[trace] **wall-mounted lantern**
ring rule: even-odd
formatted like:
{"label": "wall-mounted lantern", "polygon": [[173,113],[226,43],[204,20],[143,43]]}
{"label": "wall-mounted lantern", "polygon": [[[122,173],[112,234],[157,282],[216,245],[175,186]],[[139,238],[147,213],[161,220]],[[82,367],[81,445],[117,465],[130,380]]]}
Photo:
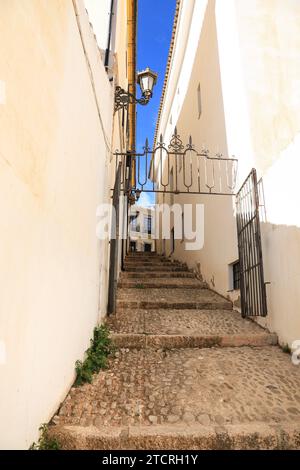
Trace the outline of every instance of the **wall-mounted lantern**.
{"label": "wall-mounted lantern", "polygon": [[143,72],[138,72],[137,77],[137,82],[140,87],[142,95],[140,99],[137,98],[131,93],[118,86],[116,87],[115,96],[115,112],[121,109],[127,109],[129,104],[134,104],[147,105],[152,97],[153,95],[153,88],[157,82],[158,74],[150,70],[150,68],[146,68]]}

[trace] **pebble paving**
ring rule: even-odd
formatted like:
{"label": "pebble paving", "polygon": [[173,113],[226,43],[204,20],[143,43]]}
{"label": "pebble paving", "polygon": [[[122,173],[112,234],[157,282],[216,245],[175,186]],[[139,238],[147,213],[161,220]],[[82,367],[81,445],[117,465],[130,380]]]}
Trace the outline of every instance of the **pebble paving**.
{"label": "pebble paving", "polygon": [[[95,375],[92,383],[72,389],[53,420],[53,424],[62,425],[93,426],[100,429],[124,426],[145,426],[150,428],[157,425],[182,426],[186,429],[195,426],[217,426],[222,430],[226,425],[277,424],[292,423],[300,426],[300,368],[292,364],[290,356],[276,346],[242,347],[161,349],[120,349],[109,359],[109,368]],[[122,275],[121,281],[134,283],[128,288],[120,288],[118,292],[117,314],[108,320],[109,328],[115,333],[154,335],[233,335],[244,334],[254,337],[265,331],[252,321],[242,319],[240,314],[233,311],[231,303],[200,285],[193,274],[183,267],[176,268],[154,256],[149,256],[142,272],[128,272]],[[163,287],[168,282],[180,283],[183,278],[187,284],[191,280],[196,283],[194,289],[177,286],[173,289]],[[154,279],[161,288],[137,288],[136,282],[150,282]],[[129,261],[130,269],[138,269],[143,260],[143,255],[137,256],[138,262],[133,268],[135,258],[131,255]],[[159,262],[166,273],[155,271]],[[174,269],[182,270],[175,273]]]}
{"label": "pebble paving", "polygon": [[100,372],[95,378],[92,384],[73,389],[61,409],[55,424],[110,426],[184,423],[188,425],[198,423],[204,425],[247,424],[262,422],[271,424],[300,421],[300,369],[292,365],[289,357],[276,347],[254,348],[207,349],[200,350],[192,349],[164,351],[132,350],[120,350],[110,362],[109,370]]}

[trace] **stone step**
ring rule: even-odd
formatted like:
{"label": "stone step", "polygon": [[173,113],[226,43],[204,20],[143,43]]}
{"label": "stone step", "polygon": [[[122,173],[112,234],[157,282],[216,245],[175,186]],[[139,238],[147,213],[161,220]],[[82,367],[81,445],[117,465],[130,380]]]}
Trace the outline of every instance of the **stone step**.
{"label": "stone step", "polygon": [[187,268],[179,264],[172,264],[168,265],[158,265],[152,266],[154,265],[144,266],[146,265],[139,266],[135,265],[131,266],[127,266],[126,269],[127,272],[153,272],[151,271],[157,272],[161,271],[166,273],[170,272],[174,272],[187,271]]}
{"label": "stone step", "polygon": [[109,368],[95,375],[92,383],[72,390],[60,409],[59,415],[54,418],[49,433],[57,438],[63,449],[111,450],[116,449],[194,449],[198,450],[245,449],[300,449],[300,369],[293,365],[289,356],[276,347],[242,348],[211,349],[135,350],[120,350],[110,361]]}
{"label": "stone step", "polygon": [[252,321],[243,319],[238,312],[225,310],[215,310],[212,314],[211,310],[140,310],[128,309],[109,317],[107,324],[112,334],[113,341],[117,348],[143,349],[143,348],[166,349],[195,348],[222,347],[260,346],[277,345],[277,336],[268,332]]}
{"label": "stone step", "polygon": [[166,270],[173,267],[180,267],[186,269],[184,270],[188,270],[188,268],[179,263],[164,262],[150,263],[135,263],[137,262],[131,263],[126,263],[128,262],[124,263],[124,269],[127,270],[131,268],[136,268],[140,270],[142,268],[148,270],[150,269],[148,268],[166,268]]}
{"label": "stone step", "polygon": [[232,310],[232,303],[208,289],[195,289],[193,290],[184,288],[171,290],[169,289],[155,289],[151,288],[147,289],[129,289],[119,288],[117,294],[117,311],[124,309],[181,309],[207,309],[212,310],[217,309]]}
{"label": "stone step", "polygon": [[147,259],[151,259],[155,258],[159,259],[164,258],[166,257],[161,256],[156,253],[149,253],[139,252],[141,253],[127,254],[126,259],[141,259],[139,258]]}
{"label": "stone step", "polygon": [[214,450],[299,450],[300,434],[299,425],[286,423],[277,426],[258,423],[245,425],[228,425],[220,427],[212,425],[211,426],[195,425],[190,426],[182,425],[127,426],[122,427],[70,426],[58,426],[50,427],[50,435],[59,441],[63,450],[150,450],[193,450],[197,451]]}
{"label": "stone step", "polygon": [[144,262],[148,263],[157,262],[172,262],[174,261],[169,258],[163,257],[153,257],[155,256],[149,257],[128,257],[128,255],[125,259],[125,262],[135,262],[140,263]]}
{"label": "stone step", "polygon": [[244,346],[257,347],[272,346],[277,345],[278,339],[276,334],[262,333],[250,336],[246,334],[226,335],[221,336],[213,335],[206,335],[202,336],[198,335],[159,335],[137,334],[113,333],[111,336],[115,347],[118,349],[126,348],[133,349],[152,349],[157,350],[162,349],[166,350],[192,348],[199,348],[197,349],[218,347],[222,348],[229,347],[240,347]]}
{"label": "stone step", "polygon": [[122,277],[118,284],[118,288],[134,288],[138,289],[159,288],[177,289],[178,288],[194,289],[205,288],[206,286],[205,284],[196,279],[190,278],[169,278],[151,279],[151,275],[150,277],[143,280],[139,279],[133,279]]}
{"label": "stone step", "polygon": [[169,260],[154,260],[149,261],[139,260],[140,261],[134,260],[130,261],[126,260],[124,263],[124,266],[132,267],[136,266],[141,267],[146,266],[144,267],[155,266],[183,266],[182,263],[177,262],[173,262]]}
{"label": "stone step", "polygon": [[151,271],[150,273],[145,271],[138,271],[134,272],[124,272],[121,274],[121,278],[132,279],[159,279],[163,278],[164,279],[170,279],[177,278],[182,279],[186,278],[195,279],[195,274],[191,272],[187,271],[172,271],[168,272],[158,271]]}

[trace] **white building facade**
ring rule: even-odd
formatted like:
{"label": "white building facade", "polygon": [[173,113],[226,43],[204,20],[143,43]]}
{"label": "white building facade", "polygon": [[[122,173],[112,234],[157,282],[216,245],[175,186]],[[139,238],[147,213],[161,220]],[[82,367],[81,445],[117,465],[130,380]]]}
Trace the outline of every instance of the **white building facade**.
{"label": "white building facade", "polygon": [[[238,160],[238,176],[236,191],[241,187],[252,168],[256,168],[263,190],[260,202],[264,207],[261,211],[261,233],[268,307],[268,316],[257,321],[278,334],[280,343],[290,345],[300,338],[300,214],[299,210],[300,194],[298,181],[300,145],[300,33],[299,29],[300,3],[295,1],[261,0],[182,0],[178,3],[166,79],[157,128],[155,144],[161,135],[164,143],[169,142],[176,126],[183,142],[187,142],[190,134],[197,149],[210,149],[211,155],[220,154],[226,157],[235,156]],[[171,240],[159,241],[158,250],[174,257],[185,262],[199,273],[211,288],[234,301],[237,309],[240,305],[238,285],[233,283],[233,267],[239,258],[237,236],[235,198],[231,197],[180,194],[171,196],[158,194],[157,203],[203,204],[205,212],[204,247],[198,251],[186,251],[184,243],[176,239],[174,248]]]}
{"label": "white building facade", "polygon": [[155,230],[155,214],[153,209],[140,206],[136,205],[132,205],[130,209],[129,232],[129,252],[155,252],[156,247],[155,242],[154,236]]}

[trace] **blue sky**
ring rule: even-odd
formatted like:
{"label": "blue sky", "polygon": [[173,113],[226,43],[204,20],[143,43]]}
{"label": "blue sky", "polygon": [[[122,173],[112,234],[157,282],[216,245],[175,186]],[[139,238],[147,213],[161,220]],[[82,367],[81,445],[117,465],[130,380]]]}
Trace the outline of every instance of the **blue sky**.
{"label": "blue sky", "polygon": [[[141,153],[147,136],[148,138],[150,147],[152,147],[156,124],[160,101],[163,85],[173,25],[176,2],[176,0],[138,0],[138,25],[137,58],[137,67],[138,71],[144,70],[148,66],[154,71],[158,73],[158,82],[154,89],[153,97],[148,105],[144,107],[137,105],[137,151]],[[144,206],[151,205],[154,201],[154,195],[143,192],[139,204]],[[139,88],[136,93],[140,96]]]}
{"label": "blue sky", "polygon": [[153,70],[159,74],[158,82],[154,90],[154,94],[150,103],[144,107],[138,106],[137,111],[137,150],[140,151],[144,144],[146,136],[148,137],[151,148],[152,147],[157,117],[164,79],[165,72],[171,37],[175,10],[176,0],[138,0],[138,32],[137,67],[139,71],[144,69],[148,66]]}

